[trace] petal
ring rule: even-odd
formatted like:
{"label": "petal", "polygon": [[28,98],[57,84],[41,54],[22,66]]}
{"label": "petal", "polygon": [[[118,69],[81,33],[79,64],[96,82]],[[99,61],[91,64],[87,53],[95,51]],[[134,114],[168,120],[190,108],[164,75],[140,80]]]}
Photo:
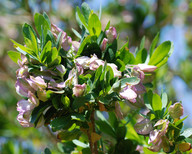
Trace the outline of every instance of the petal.
{"label": "petal", "polygon": [[138,68],[139,67],[141,71],[146,72],[152,72],[156,70],[158,68],[156,66],[144,64],[138,64]]}
{"label": "petal", "polygon": [[130,100],[135,101],[136,97],[137,99],[137,93],[136,95],[135,91],[131,90],[133,89],[127,88],[128,89],[124,88],[124,90],[119,93],[121,97],[127,100]]}
{"label": "petal", "polygon": [[136,123],[134,127],[137,133],[139,134],[146,135],[150,133],[153,129],[153,127],[151,121],[149,119],[145,119],[140,122]]}

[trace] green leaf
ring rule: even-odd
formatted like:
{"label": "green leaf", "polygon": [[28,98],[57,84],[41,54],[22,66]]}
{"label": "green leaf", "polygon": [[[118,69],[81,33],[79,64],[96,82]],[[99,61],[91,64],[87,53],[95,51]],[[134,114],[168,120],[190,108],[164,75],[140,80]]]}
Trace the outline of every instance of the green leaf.
{"label": "green leaf", "polygon": [[169,57],[172,51],[172,43],[169,41],[167,41],[158,46],[152,55],[150,60],[148,64],[151,65],[155,65],[155,66],[157,65],[166,58]]}
{"label": "green leaf", "polygon": [[41,104],[33,109],[29,122],[30,120],[30,123],[34,123],[36,125],[37,124],[40,117],[45,109],[50,106],[49,104],[41,103],[39,103]]}
{"label": "green leaf", "polygon": [[[36,55],[32,49],[31,51],[31,49],[24,46],[18,43],[13,40],[11,40],[14,44],[16,49],[20,52],[25,55],[28,54],[32,57],[32,58],[37,59],[35,58],[36,56]],[[22,51],[21,52],[21,50],[22,50]]]}
{"label": "green leaf", "polygon": [[136,56],[135,60],[135,64],[144,63],[145,63],[145,62],[147,58],[147,51],[144,47],[143,49],[139,50]]}
{"label": "green leaf", "polygon": [[162,108],[166,108],[168,102],[168,98],[166,93],[164,92],[162,95],[162,99],[161,97],[162,101]]}
{"label": "green leaf", "polygon": [[21,60],[21,53],[14,51],[8,51],[8,55],[11,59],[13,62],[18,63],[18,60]]}
{"label": "green leaf", "polygon": [[110,22],[109,20],[104,31],[108,30],[110,27]]}
{"label": "green leaf", "polygon": [[160,113],[162,109],[162,102],[160,96],[157,94],[153,94],[152,103],[152,107],[156,114],[159,115],[160,115],[159,111]]}
{"label": "green leaf", "polygon": [[180,135],[183,136],[186,138],[190,137],[191,135],[192,137],[192,128],[187,128],[189,129],[185,129],[183,133]]}
{"label": "green leaf", "polygon": [[82,13],[81,12],[79,7],[76,7],[77,15],[82,25],[88,30],[88,26],[84,17]]}
{"label": "green leaf", "polygon": [[177,126],[181,124],[188,116],[185,117],[175,122],[175,126]]}
{"label": "green leaf", "polygon": [[33,47],[32,48],[36,55],[38,56],[39,52],[38,54],[38,50],[37,39],[35,36],[32,30],[30,28],[29,30],[31,38],[31,40]]}
{"label": "green leaf", "polygon": [[43,16],[49,25],[50,28],[51,26],[51,22],[46,12],[43,12]]}
{"label": "green leaf", "polygon": [[82,133],[79,129],[74,129],[71,131],[65,131],[67,130],[59,132],[59,134],[57,136],[58,139],[70,141],[76,139],[78,139]]}
{"label": "green leaf", "polygon": [[83,114],[78,113],[74,113],[71,115],[71,119],[74,120],[81,121],[85,121],[86,120]]}
{"label": "green leaf", "polygon": [[98,37],[100,35],[101,31],[101,23],[97,15],[93,13],[93,15],[92,13],[90,17],[89,18],[88,25],[88,29],[91,36],[97,35],[96,36]]}
{"label": "green leaf", "polygon": [[90,35],[86,37],[81,44],[77,53],[76,57],[80,55],[81,55],[82,52],[84,48],[87,43],[91,43],[91,36]]}
{"label": "green leaf", "polygon": [[38,13],[37,12],[34,16],[34,20],[37,31],[38,32],[40,36],[42,36],[42,32],[41,30],[43,27],[44,32],[48,30],[50,30],[50,26],[48,22],[47,21],[44,16]]}
{"label": "green leaf", "polygon": [[128,46],[129,42],[128,42],[124,45],[122,45],[124,46],[120,48],[118,52],[117,50],[116,57],[117,58],[124,62],[126,64],[124,65],[130,64],[134,64],[135,60],[135,59],[132,53],[129,52],[129,50]]}
{"label": "green leaf", "polygon": [[145,45],[145,36],[143,36],[143,37],[140,44],[140,50],[144,49]]}
{"label": "green leaf", "polygon": [[79,34],[76,30],[72,28],[73,33],[79,38],[81,39],[81,34]]}
{"label": "green leaf", "polygon": [[84,2],[83,4],[82,2],[81,9],[85,19],[85,20],[87,24],[89,20],[89,16],[91,12],[91,10],[88,4]]}
{"label": "green leaf", "polygon": [[114,130],[110,124],[106,121],[102,121],[101,119],[99,120],[97,120],[96,123],[99,127],[101,129],[99,130],[106,134],[110,135],[112,137],[116,138],[116,134]]}
{"label": "green leaf", "polygon": [[37,36],[34,30],[31,25],[30,25],[26,23],[25,23],[22,28],[23,33],[24,37],[29,38],[27,39],[32,40],[30,32],[31,30],[32,32],[36,39],[37,39]]}
{"label": "green leaf", "polygon": [[118,70],[122,72],[125,70],[125,66],[124,62],[119,59],[117,59],[115,63],[118,67]]}
{"label": "green leaf", "polygon": [[145,104],[148,109],[153,110],[152,107],[152,103],[153,93],[150,89],[148,92],[144,94],[144,100]]}
{"label": "green leaf", "polygon": [[45,148],[44,153],[45,154],[51,154],[51,152],[49,148]]}
{"label": "green leaf", "polygon": [[127,130],[125,126],[122,126],[118,127],[116,131],[117,139],[119,139],[120,140],[125,138],[126,132]]}
{"label": "green leaf", "polygon": [[50,125],[53,131],[57,131],[62,129],[66,129],[70,128],[71,125],[72,127],[73,122],[74,121],[72,121],[70,116],[66,116],[68,117],[58,117],[51,121]]}
{"label": "green leaf", "polygon": [[52,43],[50,42],[52,41],[48,41],[46,45],[44,46],[43,50],[40,55],[40,59],[43,64],[46,60],[48,55],[48,54],[51,50]]}
{"label": "green leaf", "polygon": [[159,40],[159,31],[153,40],[149,50],[150,56],[151,57],[156,46]]}
{"label": "green leaf", "polygon": [[82,142],[78,140],[73,140],[72,142],[76,145],[80,147],[85,148],[89,147],[89,145]]}
{"label": "green leaf", "polygon": [[118,82],[120,81],[121,83],[121,88],[123,88],[127,86],[127,84],[131,85],[135,85],[139,83],[140,81],[140,79],[136,77],[132,77],[128,78],[124,78],[120,80]]}
{"label": "green leaf", "polygon": [[90,102],[94,102],[95,101],[95,97],[93,93],[90,93],[86,95],[81,97],[76,97],[74,100],[72,104],[72,108],[76,109],[84,105],[85,103]]}

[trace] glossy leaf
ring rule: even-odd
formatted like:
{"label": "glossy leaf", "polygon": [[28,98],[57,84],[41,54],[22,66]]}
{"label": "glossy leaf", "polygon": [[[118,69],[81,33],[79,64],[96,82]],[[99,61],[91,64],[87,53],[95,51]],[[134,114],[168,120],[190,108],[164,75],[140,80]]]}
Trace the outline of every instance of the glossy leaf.
{"label": "glossy leaf", "polygon": [[89,32],[91,36],[97,35],[96,36],[98,37],[100,35],[101,31],[101,23],[97,15],[95,14],[91,14],[90,18],[89,16],[88,26]]}
{"label": "glossy leaf", "polygon": [[21,60],[21,53],[14,51],[8,51],[8,55],[11,59],[13,62],[18,63],[18,60]]}
{"label": "glossy leaf", "polygon": [[172,46],[172,43],[169,41],[167,41],[158,46],[152,55],[148,64],[151,65],[158,65],[160,62],[164,60],[164,58],[168,57],[169,56],[172,49],[171,50]]}

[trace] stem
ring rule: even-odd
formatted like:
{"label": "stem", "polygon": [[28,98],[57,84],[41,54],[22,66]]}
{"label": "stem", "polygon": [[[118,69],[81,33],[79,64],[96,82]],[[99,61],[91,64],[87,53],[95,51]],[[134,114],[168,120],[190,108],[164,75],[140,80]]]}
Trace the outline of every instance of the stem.
{"label": "stem", "polygon": [[95,122],[94,115],[94,111],[92,111],[90,119],[91,121],[91,127],[88,132],[89,143],[90,145],[91,153],[94,154],[98,154],[97,143],[97,141],[93,143],[92,137],[91,134],[94,133],[95,133]]}

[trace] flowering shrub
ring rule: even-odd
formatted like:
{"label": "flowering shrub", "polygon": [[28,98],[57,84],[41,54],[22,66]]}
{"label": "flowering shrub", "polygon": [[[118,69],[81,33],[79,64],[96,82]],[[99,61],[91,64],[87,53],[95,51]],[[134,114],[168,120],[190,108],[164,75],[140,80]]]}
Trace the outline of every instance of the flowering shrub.
{"label": "flowering shrub", "polygon": [[[159,34],[155,37],[148,52],[144,47],[145,40],[143,38],[141,44],[137,49],[134,56],[129,50],[128,42],[123,46],[119,48],[117,44],[118,36],[115,28],[108,23],[104,30],[103,30],[98,16],[90,9],[86,3],[83,3],[81,9],[77,7],[76,19],[82,31],[81,34],[74,30],[74,32],[81,41],[75,41],[62,30],[52,23],[49,19],[46,13],[40,14],[36,12],[34,19],[36,31],[29,25],[25,23],[23,26],[24,46],[12,40],[17,51],[9,51],[8,54],[13,61],[17,63],[20,67],[16,72],[17,80],[15,85],[17,93],[24,98],[17,103],[17,111],[19,112],[17,119],[23,127],[40,127],[44,125],[50,127],[51,130],[57,134],[57,138],[64,142],[63,146],[64,152],[68,153],[78,151],[82,151],[82,153],[121,153],[125,154],[132,153],[145,153],[149,150],[156,152],[163,151],[168,153],[175,152],[183,152],[191,150],[191,139],[189,138],[192,134],[192,129],[182,130],[184,118],[180,118],[183,114],[183,108],[180,102],[173,103],[168,101],[167,94],[163,92],[160,96],[153,92],[152,82],[156,72],[160,67],[166,63],[173,50],[173,45],[169,40],[156,47],[159,38]],[[125,103],[136,112],[131,112],[127,115],[122,113],[120,105]],[[45,152],[50,151],[46,148]]]}

